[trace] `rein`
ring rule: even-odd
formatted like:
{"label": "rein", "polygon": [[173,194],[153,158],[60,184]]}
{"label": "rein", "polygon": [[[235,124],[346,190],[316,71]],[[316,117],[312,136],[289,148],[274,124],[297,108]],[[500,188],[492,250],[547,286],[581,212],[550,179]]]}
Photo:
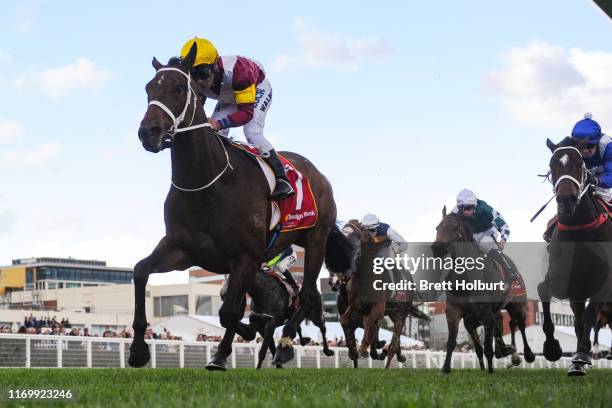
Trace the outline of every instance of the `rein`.
{"label": "rein", "polygon": [[[157,100],[150,101],[148,105],[158,106],[161,109],[172,119],[173,123],[167,134],[171,142],[174,142],[175,134],[194,130],[207,127],[213,129],[209,123],[204,123],[192,125],[194,119],[197,106],[197,94],[193,89],[190,75],[177,68],[171,67],[166,67],[160,69],[156,72],[167,71],[174,71],[179,73],[185,77],[187,81],[187,93],[185,105],[178,117],[163,103]],[[217,139],[221,145],[226,159],[226,164],[222,171],[208,183],[200,187],[191,189],[181,187],[176,184],[171,177],[171,183],[174,188],[184,192],[196,192],[204,190],[212,186],[229,168],[233,170],[229,160],[229,156],[226,147],[218,133],[214,132]],[[178,128],[184,119],[193,98],[193,106],[191,119],[187,127]]]}

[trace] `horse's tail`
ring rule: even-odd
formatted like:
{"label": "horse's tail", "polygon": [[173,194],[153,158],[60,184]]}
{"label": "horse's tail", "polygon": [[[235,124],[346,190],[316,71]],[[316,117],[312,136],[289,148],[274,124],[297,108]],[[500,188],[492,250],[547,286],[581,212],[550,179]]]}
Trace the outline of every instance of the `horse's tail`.
{"label": "horse's tail", "polygon": [[350,269],[355,249],[353,245],[340,230],[338,226],[334,226],[328,237],[325,256],[325,265],[330,272],[335,273],[345,273]]}

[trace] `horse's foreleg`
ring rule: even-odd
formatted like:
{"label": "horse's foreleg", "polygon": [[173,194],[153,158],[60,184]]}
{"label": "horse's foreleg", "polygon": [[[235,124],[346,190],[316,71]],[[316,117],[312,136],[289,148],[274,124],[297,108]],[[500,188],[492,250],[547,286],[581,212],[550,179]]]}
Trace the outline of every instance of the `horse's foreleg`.
{"label": "horse's foreleg", "polygon": [[134,272],[133,276],[135,291],[135,306],[134,319],[132,327],[134,331],[134,337],[130,348],[130,352],[128,362],[131,367],[142,367],[150,360],[150,354],[148,346],[144,340],[144,336],[147,326],[147,322],[145,308],[145,293],[149,275],[153,273],[162,273],[174,270],[183,270],[193,265],[189,255],[177,246],[168,237],[164,237],[160,241],[152,253],[147,257],[138,262],[134,268]]}
{"label": "horse's foreleg", "polygon": [[397,359],[400,363],[404,363],[406,359],[401,353],[401,344],[400,339],[403,332],[405,322],[407,315],[399,314],[394,318],[393,335],[389,348],[387,360],[385,368],[389,368],[393,355],[396,355]]}
{"label": "horse's foreleg", "polygon": [[323,263],[324,258],[328,232],[321,236],[322,231],[320,231],[309,239],[310,242],[316,242],[316,245],[312,244],[307,246],[305,250],[304,275],[303,286],[299,294],[299,305],[297,309],[285,325],[283,329],[283,333],[278,346],[274,361],[276,363],[283,364],[294,358],[294,351],[292,345],[292,341],[296,334],[297,328],[308,314],[309,310],[317,308],[317,301],[320,307],[321,299],[316,286],[318,276]]}
{"label": "horse's foreleg", "polygon": [[478,325],[470,316],[464,316],[464,325],[468,333],[472,339],[477,357],[479,361],[480,368],[483,372],[485,369],[483,358],[483,348],[477,330]]}
{"label": "horse's foreleg", "polygon": [[593,329],[594,333],[593,350],[593,358],[595,359],[599,359],[600,357],[599,346],[598,335],[601,327],[599,323],[599,321],[597,321],[594,328]]}
{"label": "horse's foreleg", "polygon": [[368,351],[369,347],[375,340],[377,332],[379,319],[380,320],[384,318],[385,310],[385,305],[384,301],[379,303],[373,304],[368,315],[364,317],[363,321],[364,333],[359,349],[360,357],[366,358],[370,356]]}
{"label": "horse's foreleg", "polygon": [[349,353],[349,357],[353,362],[354,369],[358,367],[358,354],[356,346],[355,331],[357,327],[356,318],[358,316],[354,316],[352,306],[349,305],[344,314],[342,314],[340,318],[340,322],[344,332],[346,341],[346,345]]}
{"label": "horse's foreleg", "polygon": [[493,349],[493,339],[495,334],[496,328],[496,320],[495,316],[491,315],[485,322],[484,326],[485,330],[484,349],[484,353],[487,360],[488,372],[493,374],[493,358],[494,354]]}
{"label": "horse's foreleg", "polygon": [[[603,305],[603,302],[591,300],[582,315],[581,322],[581,331],[578,335],[578,343],[577,352],[571,361],[575,363],[592,364],[591,359],[591,347],[590,334],[593,327],[595,326],[598,314]],[[575,318],[577,321],[577,316]]]}
{"label": "horse's foreleg", "polygon": [[232,344],[235,334],[235,332],[231,330],[226,330],[222,339],[218,346],[217,351],[211,360],[207,364],[205,368],[210,371],[225,371],[227,367],[227,356],[231,355],[232,349]]}
{"label": "horse's foreleg", "polygon": [[243,304],[247,290],[252,283],[258,268],[256,260],[247,254],[242,254],[232,265],[225,299],[219,311],[220,323],[225,328],[233,331],[249,342],[255,338],[256,332],[254,328],[241,322],[244,312]]}
{"label": "horse's foreleg", "polygon": [[261,347],[259,351],[257,369],[260,369],[265,358],[268,348],[272,351],[272,347],[274,347],[274,339],[273,337],[275,329],[282,323],[279,318],[274,318],[267,323],[265,327],[263,335],[263,339]]}
{"label": "horse's foreleg", "polygon": [[459,323],[462,317],[462,311],[460,307],[452,303],[447,303],[446,310],[446,317],[448,329],[447,352],[444,364],[442,370],[443,373],[450,373],[451,370],[452,354],[456,346],[456,339],[458,332]]}
{"label": "horse's foreleg", "polygon": [[550,314],[550,307],[551,295],[546,280],[538,285],[538,292],[542,305],[544,320],[542,326],[543,331],[546,337],[543,347],[543,353],[546,359],[550,361],[556,361],[560,359],[562,354],[562,350],[558,340],[555,339],[554,334],[555,327]]}
{"label": "horse's foreleg", "polygon": [[535,356],[531,349],[530,349],[526,335],[526,317],[524,309],[520,309],[517,315],[516,320],[519,330],[520,330],[523,343],[524,357],[526,362],[531,363],[535,360]]}

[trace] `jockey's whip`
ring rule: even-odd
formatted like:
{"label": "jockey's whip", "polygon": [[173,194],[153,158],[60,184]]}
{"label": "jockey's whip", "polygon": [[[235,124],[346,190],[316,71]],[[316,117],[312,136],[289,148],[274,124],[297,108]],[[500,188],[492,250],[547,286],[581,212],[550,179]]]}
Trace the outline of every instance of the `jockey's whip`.
{"label": "jockey's whip", "polygon": [[556,195],[557,194],[553,194],[553,196],[542,206],[530,220],[530,222],[532,222],[540,215],[554,197],[555,199]]}

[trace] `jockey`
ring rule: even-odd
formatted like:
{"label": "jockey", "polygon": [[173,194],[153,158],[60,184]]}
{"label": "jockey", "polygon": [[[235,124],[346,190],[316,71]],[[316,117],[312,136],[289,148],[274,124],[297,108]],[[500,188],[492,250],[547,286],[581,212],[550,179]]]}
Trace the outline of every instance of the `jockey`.
{"label": "jockey", "polygon": [[381,223],[376,215],[372,214],[366,214],[361,221],[361,225],[367,230],[368,230],[376,242],[380,242],[388,240],[391,241],[399,246],[399,252],[402,252],[406,250],[408,246],[404,238],[397,231],[390,227],[390,225],[385,223]]}
{"label": "jockey", "polygon": [[452,212],[460,215],[469,228],[473,235],[474,242],[480,251],[496,261],[508,271],[512,278],[520,282],[521,280],[518,274],[503,255],[502,251],[510,234],[509,228],[506,222],[499,212],[498,212],[483,200],[478,199],[473,191],[465,189],[458,193],[456,200],[457,205],[453,208]]}
{"label": "jockey", "polygon": [[289,268],[297,262],[297,254],[290,245],[286,250],[269,261],[263,264],[261,268],[262,271],[267,274],[271,272],[275,268],[282,273],[285,278],[295,291],[296,296],[300,290],[299,286],[290,272]]}
{"label": "jockey", "polygon": [[204,97],[213,99],[218,101],[213,114],[209,120],[210,126],[224,136],[228,136],[229,128],[243,126],[244,133],[248,142],[261,148],[267,155],[264,159],[273,170],[276,180],[276,187],[270,196],[271,200],[278,200],[286,198],[295,192],[287,179],[284,167],[272,145],[264,136],[263,131],[266,115],[272,101],[272,89],[264,70],[259,62],[242,56],[219,56],[217,51],[213,44],[207,39],[196,37],[187,41],[181,49],[181,58],[185,58],[195,43],[197,47],[197,52],[190,76],[200,85]]}
{"label": "jockey", "polygon": [[577,122],[572,131],[571,138],[581,141],[586,141],[588,144],[581,150],[585,165],[593,177],[589,180],[594,187],[594,194],[602,197],[607,202],[612,201],[612,152],[611,137],[602,133],[600,125],[592,119],[592,113],[585,113],[584,119]]}
{"label": "jockey", "polygon": [[[571,133],[571,137],[576,140],[587,143],[582,149],[582,154],[585,165],[592,177],[589,178],[589,182],[593,187],[593,193],[602,198],[608,205],[612,204],[612,141],[611,137],[602,133],[600,125],[596,121],[592,120],[592,114],[588,112],[584,114],[584,118],[576,123]],[[558,219],[556,214],[549,222],[543,237],[545,241],[550,243],[552,235],[556,226]]]}

